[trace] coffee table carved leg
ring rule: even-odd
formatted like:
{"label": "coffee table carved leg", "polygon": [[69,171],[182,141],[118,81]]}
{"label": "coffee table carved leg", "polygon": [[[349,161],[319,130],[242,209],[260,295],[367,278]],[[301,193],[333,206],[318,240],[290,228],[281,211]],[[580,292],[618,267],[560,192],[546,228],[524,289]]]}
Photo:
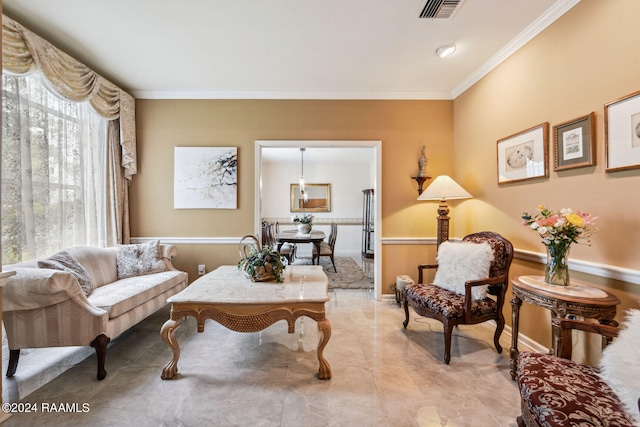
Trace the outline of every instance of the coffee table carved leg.
{"label": "coffee table carved leg", "polygon": [[319,362],[319,379],[326,380],[331,379],[331,369],[329,364],[323,356],[323,351],[329,340],[331,335],[331,325],[328,319],[325,319],[318,321],[318,328],[320,337],[320,341],[318,347],[317,353]]}
{"label": "coffee table carved leg", "polygon": [[172,359],[164,367],[161,376],[162,379],[167,380],[173,378],[178,371],[177,363],[180,356],[180,350],[178,342],[175,336],[176,331],[184,318],[176,320],[169,319],[171,320],[166,321],[161,329],[161,334],[162,338],[171,349],[173,353]]}

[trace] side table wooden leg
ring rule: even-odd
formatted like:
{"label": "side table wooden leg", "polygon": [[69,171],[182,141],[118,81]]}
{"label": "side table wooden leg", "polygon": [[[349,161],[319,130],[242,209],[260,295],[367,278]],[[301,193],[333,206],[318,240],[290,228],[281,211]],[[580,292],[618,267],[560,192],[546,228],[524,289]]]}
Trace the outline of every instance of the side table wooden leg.
{"label": "side table wooden leg", "polygon": [[519,320],[519,314],[520,308],[522,304],[522,300],[514,295],[510,301],[512,308],[512,342],[510,350],[510,372],[512,380],[515,380],[517,375],[517,361],[519,352],[518,349]]}
{"label": "side table wooden leg", "polygon": [[183,319],[182,317],[178,320],[173,320],[171,319],[164,323],[163,327],[161,329],[161,334],[162,338],[171,349],[173,353],[172,359],[164,367],[161,376],[162,379],[167,380],[173,378],[178,371],[177,363],[180,356],[180,348],[175,336],[176,331],[179,327]]}
{"label": "side table wooden leg", "polygon": [[331,325],[328,319],[325,319],[318,321],[318,328],[320,337],[320,341],[318,347],[317,353],[319,362],[319,379],[326,380],[331,379],[331,369],[329,364],[323,356],[323,351],[329,340],[331,335]]}

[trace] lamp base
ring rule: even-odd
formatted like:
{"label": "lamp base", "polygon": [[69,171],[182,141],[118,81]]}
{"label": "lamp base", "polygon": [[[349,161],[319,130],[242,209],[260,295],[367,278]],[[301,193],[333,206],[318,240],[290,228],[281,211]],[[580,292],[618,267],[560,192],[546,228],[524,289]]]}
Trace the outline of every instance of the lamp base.
{"label": "lamp base", "polygon": [[449,222],[450,218],[448,217],[449,209],[445,201],[441,201],[437,211],[439,215],[437,219],[437,248],[443,241],[448,241],[449,237]]}

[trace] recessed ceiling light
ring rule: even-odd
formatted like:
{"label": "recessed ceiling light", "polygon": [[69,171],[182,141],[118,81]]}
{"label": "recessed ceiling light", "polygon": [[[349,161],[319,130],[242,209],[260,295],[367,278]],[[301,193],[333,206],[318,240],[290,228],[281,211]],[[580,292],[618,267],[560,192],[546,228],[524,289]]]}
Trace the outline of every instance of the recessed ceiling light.
{"label": "recessed ceiling light", "polygon": [[439,57],[443,58],[449,56],[454,53],[456,49],[456,45],[450,44],[452,45],[448,45],[442,46],[436,49],[436,53]]}

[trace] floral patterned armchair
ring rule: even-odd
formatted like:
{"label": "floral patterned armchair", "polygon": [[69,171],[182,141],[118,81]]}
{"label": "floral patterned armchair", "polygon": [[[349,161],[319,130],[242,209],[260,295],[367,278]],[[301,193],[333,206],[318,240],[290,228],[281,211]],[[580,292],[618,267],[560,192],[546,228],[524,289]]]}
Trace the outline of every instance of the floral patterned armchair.
{"label": "floral patterned armchair", "polygon": [[[436,319],[443,323],[445,344],[444,349],[444,362],[449,365],[451,349],[451,339],[453,328],[460,324],[475,324],[495,319],[496,325],[494,344],[499,354],[503,350],[498,340],[504,328],[505,322],[502,310],[508,285],[508,275],[513,256],[513,246],[508,240],[496,233],[487,231],[467,235],[461,243],[478,245],[466,245],[475,252],[474,246],[478,246],[478,252],[483,243],[488,244],[491,258],[486,261],[485,275],[473,276],[457,284],[457,292],[435,284],[441,269],[466,270],[468,257],[474,253],[463,253],[458,258],[443,264],[443,245],[449,244],[453,247],[456,243],[445,242],[439,246],[438,264],[418,265],[419,277],[418,283],[406,287],[404,291],[404,307],[406,319],[403,324],[406,329],[409,322],[409,305],[418,315]],[[423,269],[437,268],[434,283],[423,283]],[[475,292],[483,286],[486,290],[476,298]]]}

